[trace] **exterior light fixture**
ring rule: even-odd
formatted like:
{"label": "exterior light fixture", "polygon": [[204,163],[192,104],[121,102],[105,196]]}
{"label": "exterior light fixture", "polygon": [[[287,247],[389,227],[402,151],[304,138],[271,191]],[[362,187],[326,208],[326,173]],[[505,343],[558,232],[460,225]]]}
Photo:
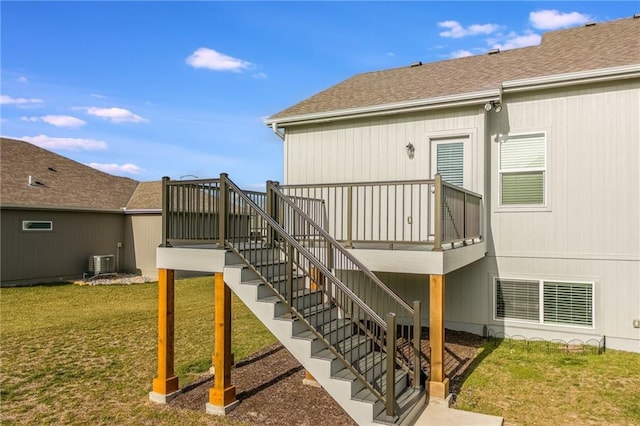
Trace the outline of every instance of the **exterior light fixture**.
{"label": "exterior light fixture", "polygon": [[484,106],[485,111],[489,112],[490,111],[493,109],[496,113],[499,113],[502,109],[501,103],[494,101],[489,101],[491,102],[487,102]]}
{"label": "exterior light fixture", "polygon": [[406,145],[406,151],[409,159],[413,159],[414,157],[415,152],[415,148],[413,144],[410,141],[409,144]]}

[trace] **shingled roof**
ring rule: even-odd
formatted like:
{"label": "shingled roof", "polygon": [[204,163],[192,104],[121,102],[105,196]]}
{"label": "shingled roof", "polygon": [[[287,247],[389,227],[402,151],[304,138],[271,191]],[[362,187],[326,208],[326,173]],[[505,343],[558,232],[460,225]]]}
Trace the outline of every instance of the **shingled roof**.
{"label": "shingled roof", "polygon": [[[138,185],[137,181],[128,178],[113,176],[26,142],[0,137],[0,177],[1,181],[0,192],[0,202],[1,206],[102,210],[119,210],[126,206]],[[30,176],[33,184],[29,185]]]}
{"label": "shingled roof", "polygon": [[126,206],[128,210],[155,210],[162,209],[162,181],[151,181],[149,182],[140,182],[137,187],[131,198]]}
{"label": "shingled roof", "polygon": [[492,54],[485,54],[413,66],[366,73],[356,75],[268,118],[266,123],[273,123],[290,117],[436,98],[501,88],[502,82],[546,76],[640,64],[640,18],[629,18],[586,26],[545,33],[540,45],[510,50]]}

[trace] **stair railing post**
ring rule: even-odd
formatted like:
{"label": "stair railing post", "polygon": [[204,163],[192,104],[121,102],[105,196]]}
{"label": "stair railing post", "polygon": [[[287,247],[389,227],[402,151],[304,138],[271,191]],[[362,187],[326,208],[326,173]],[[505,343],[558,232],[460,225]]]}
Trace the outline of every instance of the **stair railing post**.
{"label": "stair railing post", "polygon": [[229,191],[227,179],[229,175],[226,173],[221,173],[220,176],[219,208],[218,209],[219,219],[218,224],[219,222],[219,248],[224,248],[226,243],[227,231],[227,225],[229,209],[228,201],[229,197]]}
{"label": "stair railing post", "polygon": [[346,211],[347,229],[347,234],[346,247],[353,247],[352,237],[353,217],[352,195],[353,186],[349,185],[347,188],[347,207]]}
{"label": "stair railing post", "polygon": [[413,338],[413,342],[414,358],[413,362],[414,366],[413,370],[414,378],[414,388],[421,388],[421,301],[414,301],[413,304],[414,313]]}
{"label": "stair railing post", "polygon": [[[265,209],[266,207],[266,212],[270,217],[275,219],[274,191],[273,188],[274,182],[270,180],[266,182],[266,202]],[[270,248],[274,246],[275,235],[275,231],[268,225],[269,229],[267,235],[267,244]]]}
{"label": "stair railing post", "polygon": [[293,308],[293,262],[294,248],[292,244],[288,244],[287,254],[286,277],[286,299],[290,307]]}
{"label": "stair railing post", "polygon": [[168,228],[169,224],[170,202],[169,197],[169,184],[170,178],[166,176],[162,178],[162,240],[161,247],[171,247],[171,245],[168,241],[169,232]]}
{"label": "stair railing post", "polygon": [[434,184],[435,193],[434,202],[434,220],[435,224],[434,237],[434,246],[433,251],[442,251],[442,216],[443,212],[442,205],[442,180],[440,174],[436,174]]}
{"label": "stair railing post", "polygon": [[387,336],[386,344],[387,356],[386,360],[387,364],[386,379],[386,415],[393,417],[395,414],[395,365],[396,343],[396,313],[387,313]]}

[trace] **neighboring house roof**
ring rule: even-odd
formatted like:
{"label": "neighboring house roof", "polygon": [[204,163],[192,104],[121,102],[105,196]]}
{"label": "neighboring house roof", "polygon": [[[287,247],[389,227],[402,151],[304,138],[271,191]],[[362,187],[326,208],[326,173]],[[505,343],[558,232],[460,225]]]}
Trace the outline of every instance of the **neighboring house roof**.
{"label": "neighboring house roof", "polygon": [[333,111],[347,111],[353,109],[406,102],[501,89],[503,82],[547,76],[634,65],[640,63],[640,18],[629,18],[608,22],[545,33],[540,45],[504,51],[498,53],[473,56],[413,66],[359,74],[344,81],[268,118],[265,123],[278,124],[290,118]]}
{"label": "neighboring house roof", "polygon": [[0,137],[0,202],[1,206],[101,210],[120,210],[127,205],[138,185],[137,181],[128,178],[113,176],[26,142]]}
{"label": "neighboring house roof", "polygon": [[131,198],[126,206],[128,210],[153,210],[162,209],[162,181],[151,181],[149,182],[140,182],[137,187]]}

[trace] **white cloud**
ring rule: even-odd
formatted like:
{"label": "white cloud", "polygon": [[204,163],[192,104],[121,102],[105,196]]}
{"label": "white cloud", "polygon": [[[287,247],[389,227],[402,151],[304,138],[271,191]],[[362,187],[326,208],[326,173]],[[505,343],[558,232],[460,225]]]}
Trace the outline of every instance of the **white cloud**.
{"label": "white cloud", "polygon": [[18,82],[21,83],[26,83],[28,82],[27,78],[23,76],[19,76],[17,79]]}
{"label": "white cloud", "polygon": [[538,10],[540,11],[530,12],[529,19],[534,28],[544,30],[550,30],[569,27],[572,26],[581,25],[593,19],[588,15],[577,12],[563,13],[556,10]]}
{"label": "white cloud", "polygon": [[258,73],[253,74],[253,77],[257,79],[266,79],[268,78],[267,74],[262,72],[258,72]]}
{"label": "white cloud", "polygon": [[389,57],[393,57],[397,55],[393,52],[387,52],[386,51],[385,56]]}
{"label": "white cloud", "polygon": [[198,49],[186,59],[186,63],[195,68],[203,68],[218,71],[227,71],[240,72],[253,66],[250,62],[223,54],[212,49],[202,47]]}
{"label": "white cloud", "polygon": [[36,98],[14,98],[10,96],[6,95],[0,95],[0,104],[24,105],[40,104],[44,102],[42,99]]}
{"label": "white cloud", "polygon": [[515,33],[511,33],[507,36],[505,41],[501,43],[495,43],[491,46],[495,49],[506,50],[537,45],[539,45],[541,40],[541,35],[534,33],[530,32],[522,35],[518,35]]}
{"label": "white cloud", "polygon": [[108,173],[113,174],[123,173],[130,174],[139,174],[145,171],[145,170],[138,166],[130,163],[122,164],[121,165],[113,163],[89,163],[87,165],[98,170]]}
{"label": "white cloud", "polygon": [[499,26],[496,24],[474,24],[465,28],[458,21],[444,21],[438,23],[438,26],[448,29],[438,34],[441,36],[451,38],[461,38],[467,36],[483,34],[490,34],[498,30]]}
{"label": "white cloud", "polygon": [[132,122],[136,123],[143,122],[147,122],[148,120],[126,109],[114,107],[109,108],[89,107],[87,108],[75,108],[78,109],[84,109],[88,114],[108,120],[114,123]]}
{"label": "white cloud", "polygon": [[464,57],[473,56],[473,53],[467,50],[458,50],[453,52],[452,51],[451,57],[454,58],[460,58]]}
{"label": "white cloud", "polygon": [[56,149],[73,151],[88,150],[103,150],[107,148],[106,142],[92,139],[74,138],[68,138],[50,137],[42,134],[40,135],[31,137],[29,136],[24,136],[20,139],[41,147],[48,149]]}
{"label": "white cloud", "polygon": [[80,127],[86,124],[85,121],[72,116],[64,115],[45,115],[47,116],[35,117],[21,117],[21,121],[26,121],[33,122],[42,121],[57,127],[72,128]]}
{"label": "white cloud", "polygon": [[107,96],[99,94],[93,93],[91,94],[90,95],[90,96],[95,98],[102,99],[107,99]]}

